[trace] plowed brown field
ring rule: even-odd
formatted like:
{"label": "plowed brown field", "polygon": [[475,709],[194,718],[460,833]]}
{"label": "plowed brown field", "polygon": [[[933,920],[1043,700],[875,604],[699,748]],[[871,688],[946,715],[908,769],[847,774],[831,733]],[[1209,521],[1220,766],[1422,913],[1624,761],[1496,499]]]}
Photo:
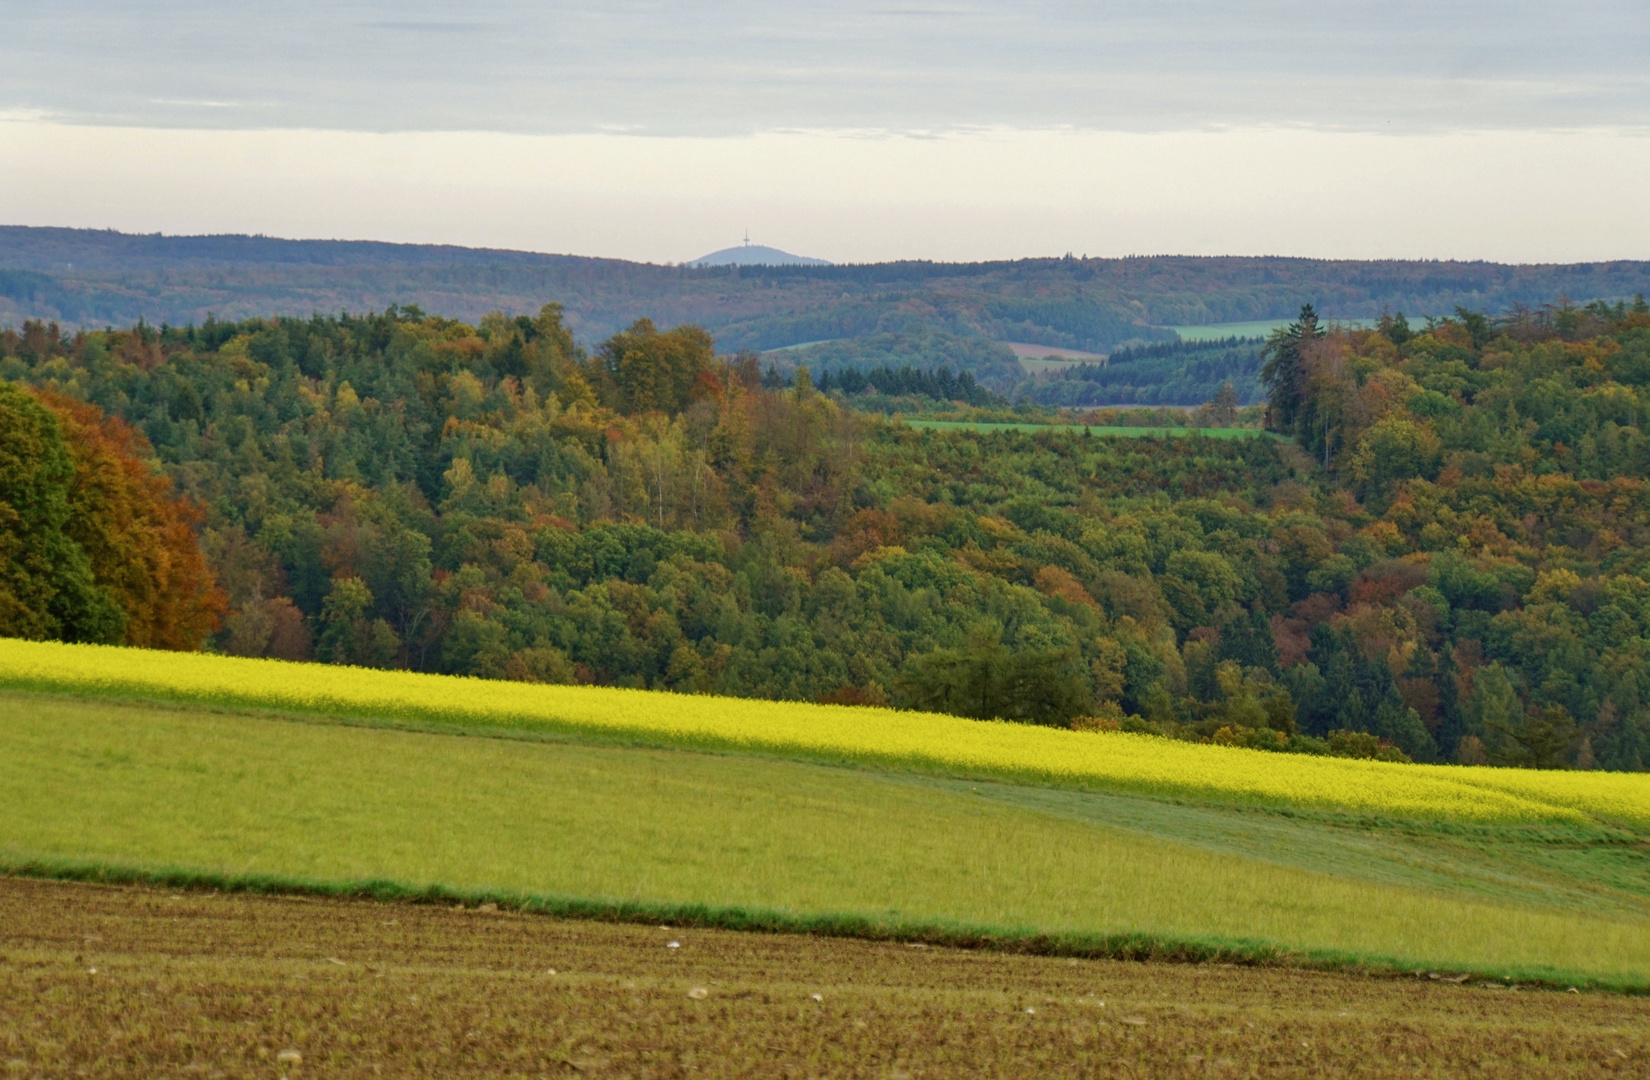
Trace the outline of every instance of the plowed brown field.
{"label": "plowed brown field", "polygon": [[189,893],[0,878],[0,1057],[5,1077],[368,1077],[593,1076],[626,1077],[1567,1076],[1650,1075],[1650,999],[1447,984],[1427,977],[1389,979],[1275,969],[1079,961],[832,939],[570,921],[499,911],[346,901]]}

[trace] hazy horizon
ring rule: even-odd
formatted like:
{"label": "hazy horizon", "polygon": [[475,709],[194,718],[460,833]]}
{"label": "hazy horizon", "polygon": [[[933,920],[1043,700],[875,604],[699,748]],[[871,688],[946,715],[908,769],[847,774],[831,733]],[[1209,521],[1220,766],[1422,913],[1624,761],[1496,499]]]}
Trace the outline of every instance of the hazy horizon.
{"label": "hazy horizon", "polygon": [[[1517,267],[1594,265],[1650,263],[1650,258],[1551,260],[1514,260],[1471,258],[1299,256],[1272,252],[1201,254],[1173,251],[1139,251],[1118,255],[1045,251],[988,259],[940,259],[913,257],[840,262],[821,261],[814,265],[844,267],[912,262],[964,266],[1003,262],[1060,260],[1065,259],[1121,261],[1131,259],[1219,259],[1365,263],[1386,262],[1412,262],[1474,264]],[[262,232],[177,232],[162,230],[143,232],[110,228],[71,226],[37,226],[0,222],[0,234],[11,228],[57,230],[92,233],[113,233],[125,237],[182,240],[247,239],[300,244],[384,245],[423,248],[447,248],[478,252],[496,252],[513,256],[610,260],[653,266],[701,268],[731,265],[726,263],[706,263],[699,257],[676,260],[633,259],[543,248],[434,241],[386,240],[371,236],[284,235]],[[703,255],[724,254],[742,246],[736,243]],[[806,251],[780,251],[787,255],[809,257]],[[772,245],[758,245],[753,238],[750,247],[771,251]],[[787,265],[751,261],[741,265]],[[54,264],[43,269],[58,269]]]}
{"label": "hazy horizon", "polygon": [[229,14],[203,1],[70,0],[39,11],[10,3],[0,59],[0,206],[12,222],[178,233],[232,232],[501,246],[678,263],[732,244],[749,228],[753,241],[834,262],[1156,252],[1563,261],[1650,256],[1650,213],[1637,193],[1650,169],[1650,11],[1624,0],[1572,4],[1558,18],[1536,3],[1351,3],[1326,11],[1301,3],[868,3],[562,4],[282,3]]}

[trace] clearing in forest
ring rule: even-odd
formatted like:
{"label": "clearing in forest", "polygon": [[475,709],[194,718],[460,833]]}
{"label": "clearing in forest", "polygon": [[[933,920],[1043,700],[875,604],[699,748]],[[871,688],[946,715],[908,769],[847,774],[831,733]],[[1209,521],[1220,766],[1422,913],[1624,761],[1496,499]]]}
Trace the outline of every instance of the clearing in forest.
{"label": "clearing in forest", "polygon": [[1256,428],[1211,428],[1058,425],[1043,423],[1028,423],[907,419],[906,423],[915,428],[942,431],[963,430],[984,433],[1005,431],[1069,433],[1084,431],[1096,437],[1137,438],[1178,438],[1196,435],[1215,439],[1279,438],[1276,434]]}

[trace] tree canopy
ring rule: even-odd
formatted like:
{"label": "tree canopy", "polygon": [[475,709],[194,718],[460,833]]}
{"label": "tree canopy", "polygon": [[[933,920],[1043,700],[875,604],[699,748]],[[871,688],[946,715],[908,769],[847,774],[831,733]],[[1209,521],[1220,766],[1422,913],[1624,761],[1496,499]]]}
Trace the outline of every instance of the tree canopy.
{"label": "tree canopy", "polygon": [[[1074,425],[1034,431],[927,430],[851,411],[807,380],[766,386],[754,360],[716,358],[705,335],[637,325],[588,355],[571,342],[559,311],[467,324],[400,307],[381,314],[64,334],[36,324],[0,338],[0,376],[107,411],[144,435],[182,493],[204,509],[201,546],[229,601],[210,646],[224,651],[497,677],[925,707],[1033,722],[1108,726],[1275,750],[1635,770],[1650,763],[1650,312],[1642,302],[1459,313],[1416,326],[1396,315],[1365,331],[1303,322],[1268,345],[1278,439],[1108,438]],[[33,566],[57,568],[63,597],[115,596],[71,531],[72,461],[45,451],[14,455],[12,515],[50,523],[86,562],[15,559],[14,595],[47,595]],[[37,398],[8,390],[15,445],[69,445],[70,425]],[[82,615],[29,633],[81,633]]]}
{"label": "tree canopy", "polygon": [[152,471],[140,456],[145,444],[129,426],[91,406],[54,393],[30,394],[10,384],[0,383],[0,633],[12,636],[183,649],[197,648],[216,627],[222,604],[192,530],[199,513],[170,496],[171,479]]}

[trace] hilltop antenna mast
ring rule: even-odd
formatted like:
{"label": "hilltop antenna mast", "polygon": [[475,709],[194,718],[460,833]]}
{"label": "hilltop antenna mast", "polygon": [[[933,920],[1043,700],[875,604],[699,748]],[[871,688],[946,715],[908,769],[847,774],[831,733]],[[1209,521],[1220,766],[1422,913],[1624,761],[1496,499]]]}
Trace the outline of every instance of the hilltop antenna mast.
{"label": "hilltop antenna mast", "polygon": [[746,228],[744,235],[743,246],[749,247],[751,242],[750,240],[748,228]]}

